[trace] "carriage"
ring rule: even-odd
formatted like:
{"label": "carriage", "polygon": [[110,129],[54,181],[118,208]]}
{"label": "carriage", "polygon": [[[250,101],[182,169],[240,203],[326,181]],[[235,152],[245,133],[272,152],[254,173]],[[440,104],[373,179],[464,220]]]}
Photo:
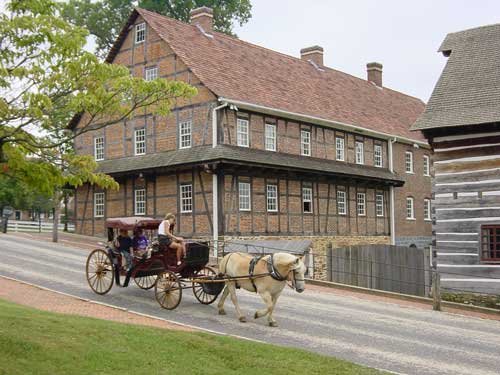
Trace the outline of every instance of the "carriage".
{"label": "carriage", "polygon": [[[207,265],[209,261],[209,248],[208,243],[186,240],[186,255],[181,264],[177,266],[176,251],[167,246],[161,245],[153,238],[162,220],[143,217],[127,217],[125,218],[113,218],[106,221],[108,244],[103,244],[103,248],[94,250],[89,254],[86,264],[86,275],[89,286],[95,293],[103,295],[109,292],[114,284],[121,287],[127,287],[131,278],[139,288],[146,290],[154,288],[155,298],[162,307],[169,310],[175,309],[181,301],[183,289],[192,289],[194,295],[199,302],[207,305],[214,302],[224,287],[215,270]],[[134,254],[131,270],[127,271],[124,257],[114,248],[113,242],[121,228],[135,232],[141,228],[149,239],[150,246],[144,254]]]}

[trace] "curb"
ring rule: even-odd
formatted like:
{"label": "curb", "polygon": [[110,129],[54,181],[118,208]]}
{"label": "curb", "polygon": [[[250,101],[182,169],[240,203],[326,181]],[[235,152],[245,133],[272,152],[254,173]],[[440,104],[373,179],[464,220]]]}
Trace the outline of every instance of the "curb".
{"label": "curb", "polygon": [[[380,290],[366,288],[333,282],[317,280],[306,278],[306,283],[313,285],[321,286],[335,289],[346,290],[361,293],[384,297],[387,297],[401,300],[420,303],[428,305],[432,305],[434,301],[430,298],[410,295]],[[494,315],[495,317],[500,316],[500,310],[484,307],[469,305],[441,300],[441,306],[459,310],[477,312],[490,315]],[[449,313],[453,313],[455,312],[445,311]]]}
{"label": "curb", "polygon": [[107,307],[130,313],[136,315],[168,323],[174,325],[180,326],[192,329],[196,331],[223,336],[235,338],[243,340],[265,344],[270,344],[266,342],[259,340],[212,330],[205,328],[183,323],[178,322],[148,314],[138,312],[121,307],[89,299],[84,298],[55,290],[35,284],[14,278],[2,275],[0,275],[1,278],[27,285],[42,290],[54,293],[82,301]]}

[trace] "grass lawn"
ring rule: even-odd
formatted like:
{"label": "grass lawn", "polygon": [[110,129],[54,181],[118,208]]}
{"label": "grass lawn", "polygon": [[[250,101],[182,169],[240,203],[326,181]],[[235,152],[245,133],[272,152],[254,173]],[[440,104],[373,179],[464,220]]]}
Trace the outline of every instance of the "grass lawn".
{"label": "grass lawn", "polygon": [[260,374],[379,374],[379,372],[333,358],[298,350],[257,343],[209,334],[174,331],[118,323],[96,319],[50,313],[14,304],[0,300],[0,374],[14,375],[19,374],[117,374],[121,375],[132,374]]}

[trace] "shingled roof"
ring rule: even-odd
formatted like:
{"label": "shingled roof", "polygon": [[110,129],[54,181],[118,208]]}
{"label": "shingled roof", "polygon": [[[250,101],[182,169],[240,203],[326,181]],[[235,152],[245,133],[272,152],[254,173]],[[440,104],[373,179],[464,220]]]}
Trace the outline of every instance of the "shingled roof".
{"label": "shingled roof", "polygon": [[410,132],[409,128],[424,109],[424,103],[418,99],[387,88],[380,88],[365,80],[330,68],[324,67],[320,70],[309,62],[249,43],[222,33],[212,32],[210,38],[203,34],[198,27],[175,20],[144,9],[137,8],[132,14],[106,60],[112,62],[131,25],[140,14],[159,36],[167,42],[174,51],[202,82],[217,96],[290,112],[298,113],[326,120],[360,127],[382,133],[423,141],[423,136],[416,132]]}
{"label": "shingled roof", "polygon": [[197,146],[191,149],[183,149],[139,156],[106,160],[98,163],[98,170],[107,174],[118,174],[162,168],[174,168],[191,165],[215,162],[234,164],[242,164],[267,168],[278,168],[308,173],[353,178],[360,180],[377,180],[397,186],[402,186],[403,182],[398,175],[390,172],[386,169],[362,165],[352,165],[348,163],[317,158],[286,154],[226,145],[219,145],[215,147],[209,146]]}
{"label": "shingled roof", "polygon": [[438,50],[449,57],[447,63],[436,85],[424,112],[411,128],[415,130],[476,125],[500,121],[500,23],[448,34]]}

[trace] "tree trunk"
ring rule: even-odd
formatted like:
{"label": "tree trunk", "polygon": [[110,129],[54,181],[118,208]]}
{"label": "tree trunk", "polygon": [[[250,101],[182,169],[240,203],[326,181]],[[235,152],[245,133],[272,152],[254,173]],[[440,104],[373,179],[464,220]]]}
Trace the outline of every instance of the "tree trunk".
{"label": "tree trunk", "polygon": [[66,192],[64,195],[64,227],[63,231],[66,232],[68,232],[68,195]]}
{"label": "tree trunk", "polygon": [[58,242],[58,229],[60,210],[60,204],[61,202],[59,193],[55,193],[54,197],[53,218],[52,243],[53,242]]}

